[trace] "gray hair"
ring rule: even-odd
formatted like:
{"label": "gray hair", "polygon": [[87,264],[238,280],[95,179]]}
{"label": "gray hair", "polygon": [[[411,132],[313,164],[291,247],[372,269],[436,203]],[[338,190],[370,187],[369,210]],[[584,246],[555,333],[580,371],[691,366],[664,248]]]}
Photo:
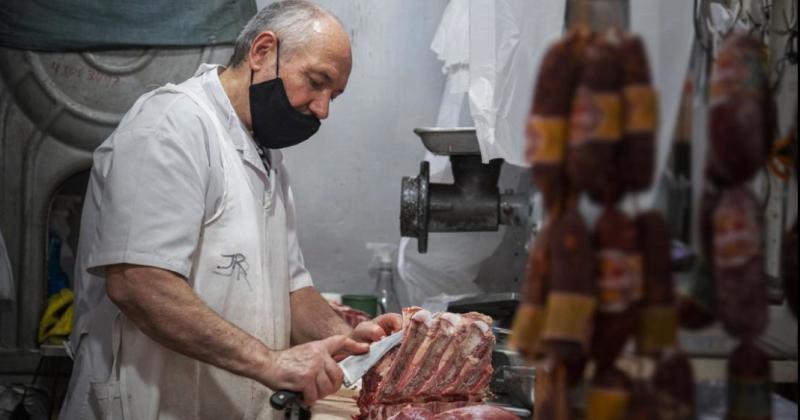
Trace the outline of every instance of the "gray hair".
{"label": "gray hair", "polygon": [[318,5],[306,0],[285,0],[272,3],[265,7],[250,19],[236,39],[233,53],[227,66],[232,67],[237,66],[245,60],[255,38],[264,31],[274,31],[280,42],[280,53],[288,58],[300,48],[307,44],[313,34],[312,25],[322,19],[329,18],[338,19]]}

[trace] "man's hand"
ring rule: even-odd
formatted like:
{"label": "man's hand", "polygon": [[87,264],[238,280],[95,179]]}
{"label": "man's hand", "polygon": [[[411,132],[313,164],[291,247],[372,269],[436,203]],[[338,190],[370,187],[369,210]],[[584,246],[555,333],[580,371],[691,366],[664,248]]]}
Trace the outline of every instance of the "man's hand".
{"label": "man's hand", "polygon": [[359,342],[368,343],[375,342],[388,335],[401,329],[402,325],[402,319],[400,315],[395,313],[388,313],[380,316],[370,321],[366,321],[359,324],[354,328],[350,336],[354,340]]}
{"label": "man's hand", "polygon": [[269,363],[264,372],[264,378],[261,382],[274,390],[289,390],[302,392],[305,404],[310,405],[319,399],[335,392],[341,387],[343,379],[343,372],[333,359],[353,354],[362,354],[369,350],[365,343],[359,343],[350,338],[339,335],[293,347],[285,350],[272,353]]}

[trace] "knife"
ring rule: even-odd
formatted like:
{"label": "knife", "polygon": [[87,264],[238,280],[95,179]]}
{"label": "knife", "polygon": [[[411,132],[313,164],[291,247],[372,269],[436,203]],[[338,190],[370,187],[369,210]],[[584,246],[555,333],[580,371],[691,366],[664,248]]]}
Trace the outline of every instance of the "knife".
{"label": "knife", "polygon": [[[371,344],[369,351],[363,354],[350,356],[338,363],[344,374],[344,378],[343,383],[345,387],[351,387],[373,366],[389,351],[401,343],[404,331],[400,330]],[[297,391],[279,390],[273,394],[270,399],[270,403],[273,408],[277,410],[284,410],[289,406],[295,404],[302,404],[302,393]]]}
{"label": "knife", "polygon": [[403,335],[403,331],[401,330],[381,339],[371,345],[369,351],[363,354],[350,356],[339,362],[339,366],[342,370],[344,374],[344,380],[343,382],[345,387],[351,387],[373,366],[389,351],[401,343]]}

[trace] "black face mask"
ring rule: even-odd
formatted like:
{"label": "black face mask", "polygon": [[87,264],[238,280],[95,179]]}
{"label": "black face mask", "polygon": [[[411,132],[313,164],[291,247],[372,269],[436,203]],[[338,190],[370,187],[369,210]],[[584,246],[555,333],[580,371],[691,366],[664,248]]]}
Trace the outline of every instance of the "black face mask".
{"label": "black face mask", "polygon": [[314,116],[301,113],[292,106],[286,93],[283,82],[279,75],[279,42],[276,46],[276,79],[252,85],[253,74],[251,70],[251,84],[249,88],[249,93],[252,127],[255,139],[263,147],[269,149],[279,149],[289,147],[301,143],[313,135],[320,128],[320,120]]}

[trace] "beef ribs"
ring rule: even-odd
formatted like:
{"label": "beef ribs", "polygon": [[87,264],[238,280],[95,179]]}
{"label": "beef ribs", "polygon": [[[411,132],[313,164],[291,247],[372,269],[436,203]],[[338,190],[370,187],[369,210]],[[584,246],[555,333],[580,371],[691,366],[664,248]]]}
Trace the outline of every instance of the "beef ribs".
{"label": "beef ribs", "polygon": [[488,385],[492,374],[491,355],[495,339],[491,329],[492,318],[475,312],[461,315],[450,313],[433,313],[417,307],[403,309],[403,338],[401,344],[386,355],[364,376],[361,393],[358,399],[361,420],[386,420],[408,408],[424,410],[435,415],[451,410],[481,404],[488,393]]}
{"label": "beef ribs", "polygon": [[452,409],[436,414],[426,408],[409,405],[405,407],[398,413],[388,420],[518,420],[517,416],[501,408],[485,405],[470,406],[466,407]]}

